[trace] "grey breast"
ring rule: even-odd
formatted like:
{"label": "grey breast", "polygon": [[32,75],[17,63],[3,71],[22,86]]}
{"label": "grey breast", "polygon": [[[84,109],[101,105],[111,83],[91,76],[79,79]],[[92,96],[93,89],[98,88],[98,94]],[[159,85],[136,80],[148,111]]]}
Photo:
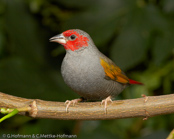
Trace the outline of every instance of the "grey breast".
{"label": "grey breast", "polygon": [[119,94],[124,88],[123,88],[122,84],[116,82],[111,80],[106,80],[105,77],[105,73],[103,68],[100,63],[100,58],[99,53],[93,51],[89,49],[84,49],[83,51],[79,52],[67,52],[62,64],[61,70],[63,78],[66,84],[73,90],[81,96],[85,98],[85,99],[94,100],[100,100],[105,98],[111,95],[111,96],[115,96]]}

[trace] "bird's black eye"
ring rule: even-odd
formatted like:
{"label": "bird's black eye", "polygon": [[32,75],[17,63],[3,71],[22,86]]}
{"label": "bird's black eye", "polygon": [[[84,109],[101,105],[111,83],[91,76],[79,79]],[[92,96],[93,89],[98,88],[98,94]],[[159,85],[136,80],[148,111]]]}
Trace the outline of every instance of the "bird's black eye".
{"label": "bird's black eye", "polygon": [[76,34],[75,36],[74,34],[70,36],[70,40],[75,40],[76,38]]}

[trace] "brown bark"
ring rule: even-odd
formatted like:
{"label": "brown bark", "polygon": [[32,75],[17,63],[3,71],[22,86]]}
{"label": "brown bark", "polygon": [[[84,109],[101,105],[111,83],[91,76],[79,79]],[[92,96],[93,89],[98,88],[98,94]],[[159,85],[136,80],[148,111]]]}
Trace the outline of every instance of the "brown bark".
{"label": "brown bark", "polygon": [[[145,121],[146,118],[159,115],[169,114],[174,113],[174,94],[158,96],[148,96],[148,99],[144,98],[131,99],[123,100],[118,100],[108,104],[107,113],[105,113],[104,108],[105,107],[99,103],[101,102],[83,102],[79,103],[74,106],[70,105],[68,112],[65,111],[65,106],[64,102],[57,102],[47,101],[36,99],[29,99],[17,97],[11,95],[3,94],[5,93],[0,93],[0,108],[4,107],[5,108],[18,108],[23,109],[24,112],[21,112],[18,114],[25,115],[36,118],[49,118],[53,119],[74,120],[92,120],[113,119],[127,118],[138,117],[143,117]],[[147,100],[146,102],[144,101]]]}

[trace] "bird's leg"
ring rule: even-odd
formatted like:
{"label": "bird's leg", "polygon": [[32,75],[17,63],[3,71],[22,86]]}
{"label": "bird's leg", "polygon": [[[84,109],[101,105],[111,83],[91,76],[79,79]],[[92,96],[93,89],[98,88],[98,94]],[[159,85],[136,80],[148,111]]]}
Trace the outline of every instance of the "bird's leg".
{"label": "bird's leg", "polygon": [[110,100],[111,104],[112,102],[111,96],[108,96],[106,99],[102,100],[101,105],[104,103],[104,110],[106,114],[107,112],[107,105]]}
{"label": "bird's leg", "polygon": [[66,112],[68,112],[68,107],[69,109],[70,104],[73,104],[74,107],[75,103],[77,103],[83,101],[83,98],[77,98],[79,99],[67,100],[65,102],[66,108]]}

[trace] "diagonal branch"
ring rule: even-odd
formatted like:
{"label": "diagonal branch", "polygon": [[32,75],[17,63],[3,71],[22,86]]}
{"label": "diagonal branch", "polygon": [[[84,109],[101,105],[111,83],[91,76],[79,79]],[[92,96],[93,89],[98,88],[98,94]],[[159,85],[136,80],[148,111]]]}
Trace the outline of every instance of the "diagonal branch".
{"label": "diagonal branch", "polygon": [[[100,102],[89,102],[79,103],[74,106],[70,106],[68,114],[65,110],[65,106],[64,102],[59,102],[45,101],[37,99],[29,99],[17,97],[11,95],[3,94],[5,93],[0,93],[0,108],[4,107],[5,108],[22,108],[24,112],[20,112],[19,114],[29,116],[35,118],[50,118],[54,119],[73,120],[71,119],[78,120],[91,120],[112,119],[128,118],[137,117],[145,117],[144,119],[154,116],[167,114],[174,113],[174,94],[158,96],[148,96],[148,99],[142,98],[134,99],[120,100],[114,101],[108,105],[107,114],[105,114],[104,107],[100,105]],[[146,102],[144,101],[147,100]]]}

